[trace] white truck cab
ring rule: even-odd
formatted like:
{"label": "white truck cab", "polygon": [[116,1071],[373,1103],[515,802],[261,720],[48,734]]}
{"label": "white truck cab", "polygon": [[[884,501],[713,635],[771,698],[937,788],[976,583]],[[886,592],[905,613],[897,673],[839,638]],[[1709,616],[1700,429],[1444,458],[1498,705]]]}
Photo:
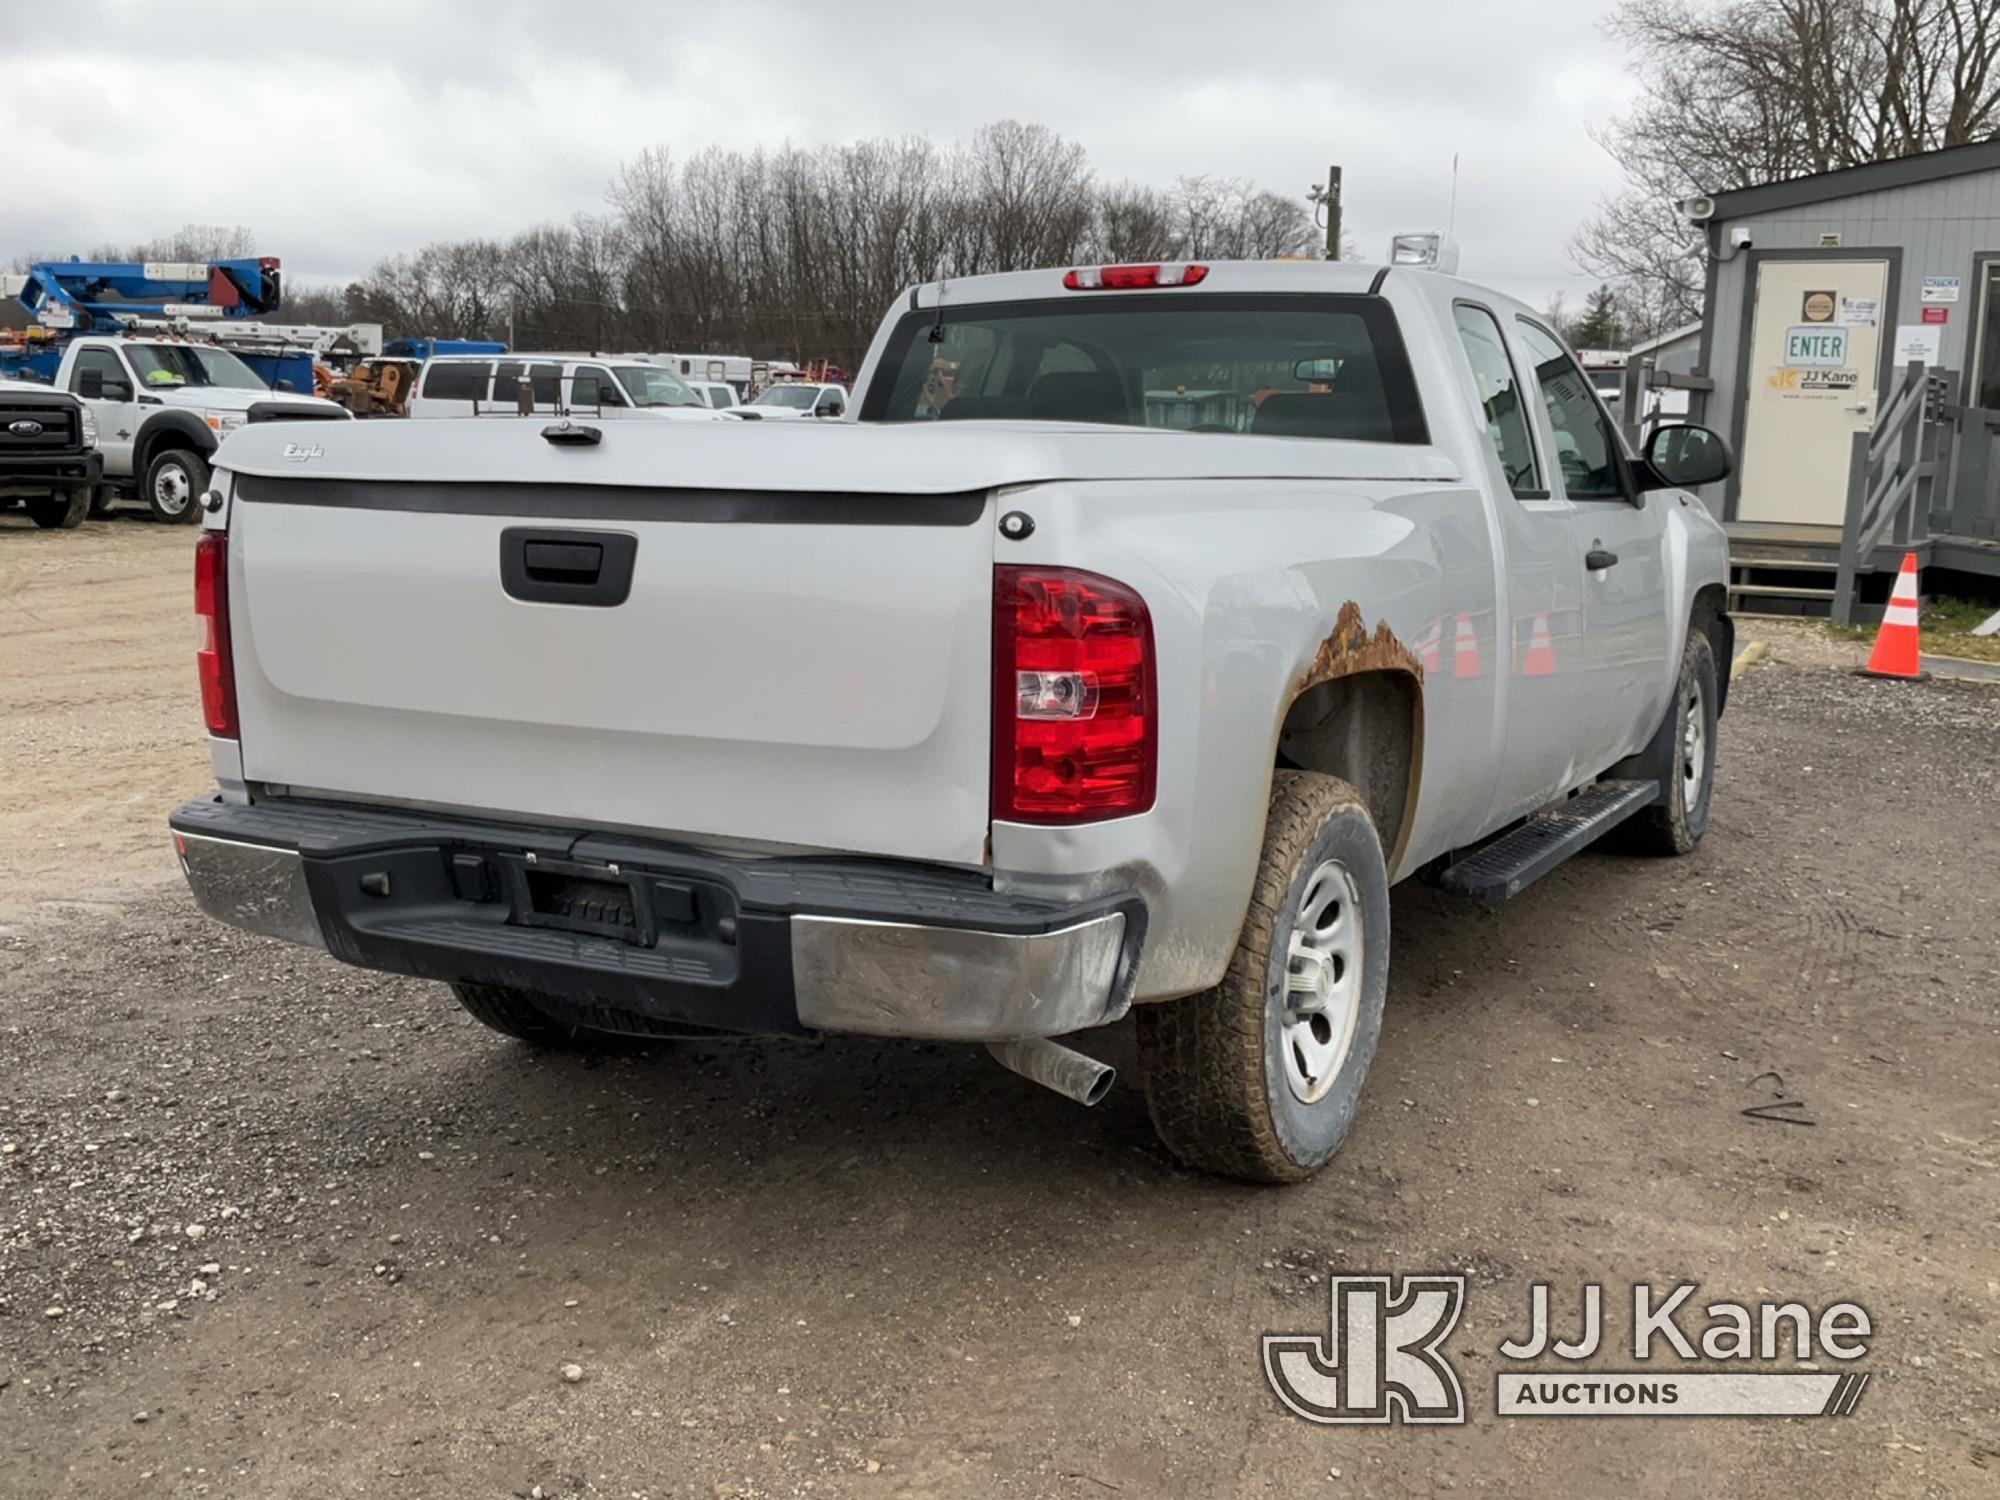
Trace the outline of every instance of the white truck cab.
{"label": "white truck cab", "polygon": [[733,413],[737,417],[761,420],[793,421],[811,418],[839,418],[844,416],[850,403],[848,392],[837,384],[797,381],[781,381],[768,386],[753,399]]}
{"label": "white truck cab", "polygon": [[436,356],[427,362],[407,412],[413,418],[528,415],[545,417],[576,414],[607,420],[714,421],[720,415],[675,373],[647,360],[624,357],[582,358],[559,355],[512,354],[499,356]]}
{"label": "white truck cab", "polygon": [[225,436],[248,423],[252,406],[274,406],[299,415],[338,418],[348,415],[337,404],[307,395],[273,391],[236,354],[211,344],[168,338],[83,336],[67,344],[54,384],[82,401],[96,423],[104,483],[121,489],[135,488],[161,522],[190,522],[199,515],[198,497],[208,488],[210,458]]}
{"label": "white truck cab", "polygon": [[727,411],[742,404],[734,387],[724,380],[688,380],[687,384],[713,408],[719,411]]}

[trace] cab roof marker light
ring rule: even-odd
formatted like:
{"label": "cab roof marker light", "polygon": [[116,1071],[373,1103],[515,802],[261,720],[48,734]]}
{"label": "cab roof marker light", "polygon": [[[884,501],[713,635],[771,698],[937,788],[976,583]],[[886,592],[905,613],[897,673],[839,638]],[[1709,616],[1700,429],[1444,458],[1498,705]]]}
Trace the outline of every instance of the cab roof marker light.
{"label": "cab roof marker light", "polygon": [[1072,268],[1063,277],[1063,286],[1069,290],[1122,290],[1197,285],[1206,278],[1209,268],[1205,264],[1181,262],[1112,265]]}
{"label": "cab roof marker light", "polygon": [[1447,274],[1456,274],[1459,262],[1459,248],[1455,240],[1443,231],[1430,229],[1395,233],[1390,242],[1388,263],[1393,266],[1421,267]]}

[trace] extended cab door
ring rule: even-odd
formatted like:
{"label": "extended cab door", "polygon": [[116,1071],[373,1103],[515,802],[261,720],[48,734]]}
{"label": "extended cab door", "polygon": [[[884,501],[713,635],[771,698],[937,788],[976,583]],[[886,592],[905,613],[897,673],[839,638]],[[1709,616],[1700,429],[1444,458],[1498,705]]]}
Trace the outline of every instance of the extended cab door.
{"label": "extended cab door", "polygon": [[[1667,698],[1667,669],[1676,623],[1670,619],[1663,502],[1635,492],[1621,443],[1585,372],[1551,332],[1526,318],[1518,319],[1519,338],[1530,355],[1553,477],[1572,506],[1573,564],[1582,579],[1583,616],[1573,693],[1564,713],[1578,729],[1579,748],[1589,755],[1584,771],[1594,775],[1644,744],[1656,727]],[[1525,663],[1541,664],[1533,638],[1518,645]]]}
{"label": "extended cab door", "polygon": [[[1505,338],[1501,317],[1481,302],[1459,298],[1450,311],[1472,379],[1479,417],[1487,434],[1487,487],[1494,496],[1499,596],[1505,600],[1508,636],[1486,653],[1451,652],[1453,675],[1492,674],[1502,718],[1488,829],[1536,811],[1590,772],[1580,766],[1571,702],[1575,694],[1582,612],[1582,583],[1574,552],[1572,506],[1552,484],[1533,435],[1534,396],[1521,355]],[[1528,660],[1516,644],[1525,637],[1548,642],[1548,651]]]}
{"label": "extended cab door", "polygon": [[98,429],[98,448],[103,457],[103,471],[106,477],[125,477],[133,474],[133,451],[140,418],[134,376],[117,350],[108,345],[92,344],[79,347],[73,361],[67,389],[90,406]]}

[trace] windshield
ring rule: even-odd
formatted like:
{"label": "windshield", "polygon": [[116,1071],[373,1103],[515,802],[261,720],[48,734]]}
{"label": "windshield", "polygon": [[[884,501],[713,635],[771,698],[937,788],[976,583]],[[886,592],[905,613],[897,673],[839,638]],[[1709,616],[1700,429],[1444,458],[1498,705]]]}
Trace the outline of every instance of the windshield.
{"label": "windshield", "polygon": [[907,315],[892,335],[861,412],[864,421],[992,420],[1082,422],[1193,431],[1409,443],[1426,442],[1426,425],[1408,359],[1393,314],[1379,298],[1356,295],[1166,293],[1031,301],[953,308],[937,342],[935,311]]}
{"label": "windshield", "polygon": [[804,410],[812,407],[817,399],[818,391],[811,386],[778,385],[767,388],[750,404],[755,406],[780,407]]}
{"label": "windshield", "polygon": [[701,398],[677,377],[665,369],[653,366],[617,367],[614,372],[619,383],[637,407],[667,407],[704,406]]}
{"label": "windshield", "polygon": [[143,387],[190,386],[262,391],[270,389],[252,370],[233,354],[217,348],[189,345],[140,343],[123,346]]}

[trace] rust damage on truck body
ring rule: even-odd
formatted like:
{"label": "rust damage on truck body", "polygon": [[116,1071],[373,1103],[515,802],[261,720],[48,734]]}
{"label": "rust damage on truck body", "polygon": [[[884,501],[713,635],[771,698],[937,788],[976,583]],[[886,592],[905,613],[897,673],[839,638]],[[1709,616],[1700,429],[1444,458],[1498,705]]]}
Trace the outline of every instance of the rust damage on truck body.
{"label": "rust damage on truck body", "polygon": [[1401,671],[1409,673],[1421,685],[1424,675],[1421,661],[1396,636],[1385,620],[1379,621],[1372,635],[1368,632],[1361,607],[1351,599],[1340,607],[1333,630],[1318,648],[1314,658],[1294,688],[1294,699],[1317,684],[1357,672],[1380,671]]}
{"label": "rust damage on truck body", "polygon": [[[1384,851],[1391,879],[1396,877],[1399,863],[1412,830],[1421,779],[1425,728],[1425,672],[1421,659],[1397,637],[1385,618],[1370,632],[1359,603],[1351,599],[1341,604],[1333,627],[1295,683],[1286,719],[1308,693],[1326,684],[1365,674],[1401,673],[1410,683],[1412,713],[1406,784],[1391,848]],[[1356,786],[1367,797],[1369,788]]]}

